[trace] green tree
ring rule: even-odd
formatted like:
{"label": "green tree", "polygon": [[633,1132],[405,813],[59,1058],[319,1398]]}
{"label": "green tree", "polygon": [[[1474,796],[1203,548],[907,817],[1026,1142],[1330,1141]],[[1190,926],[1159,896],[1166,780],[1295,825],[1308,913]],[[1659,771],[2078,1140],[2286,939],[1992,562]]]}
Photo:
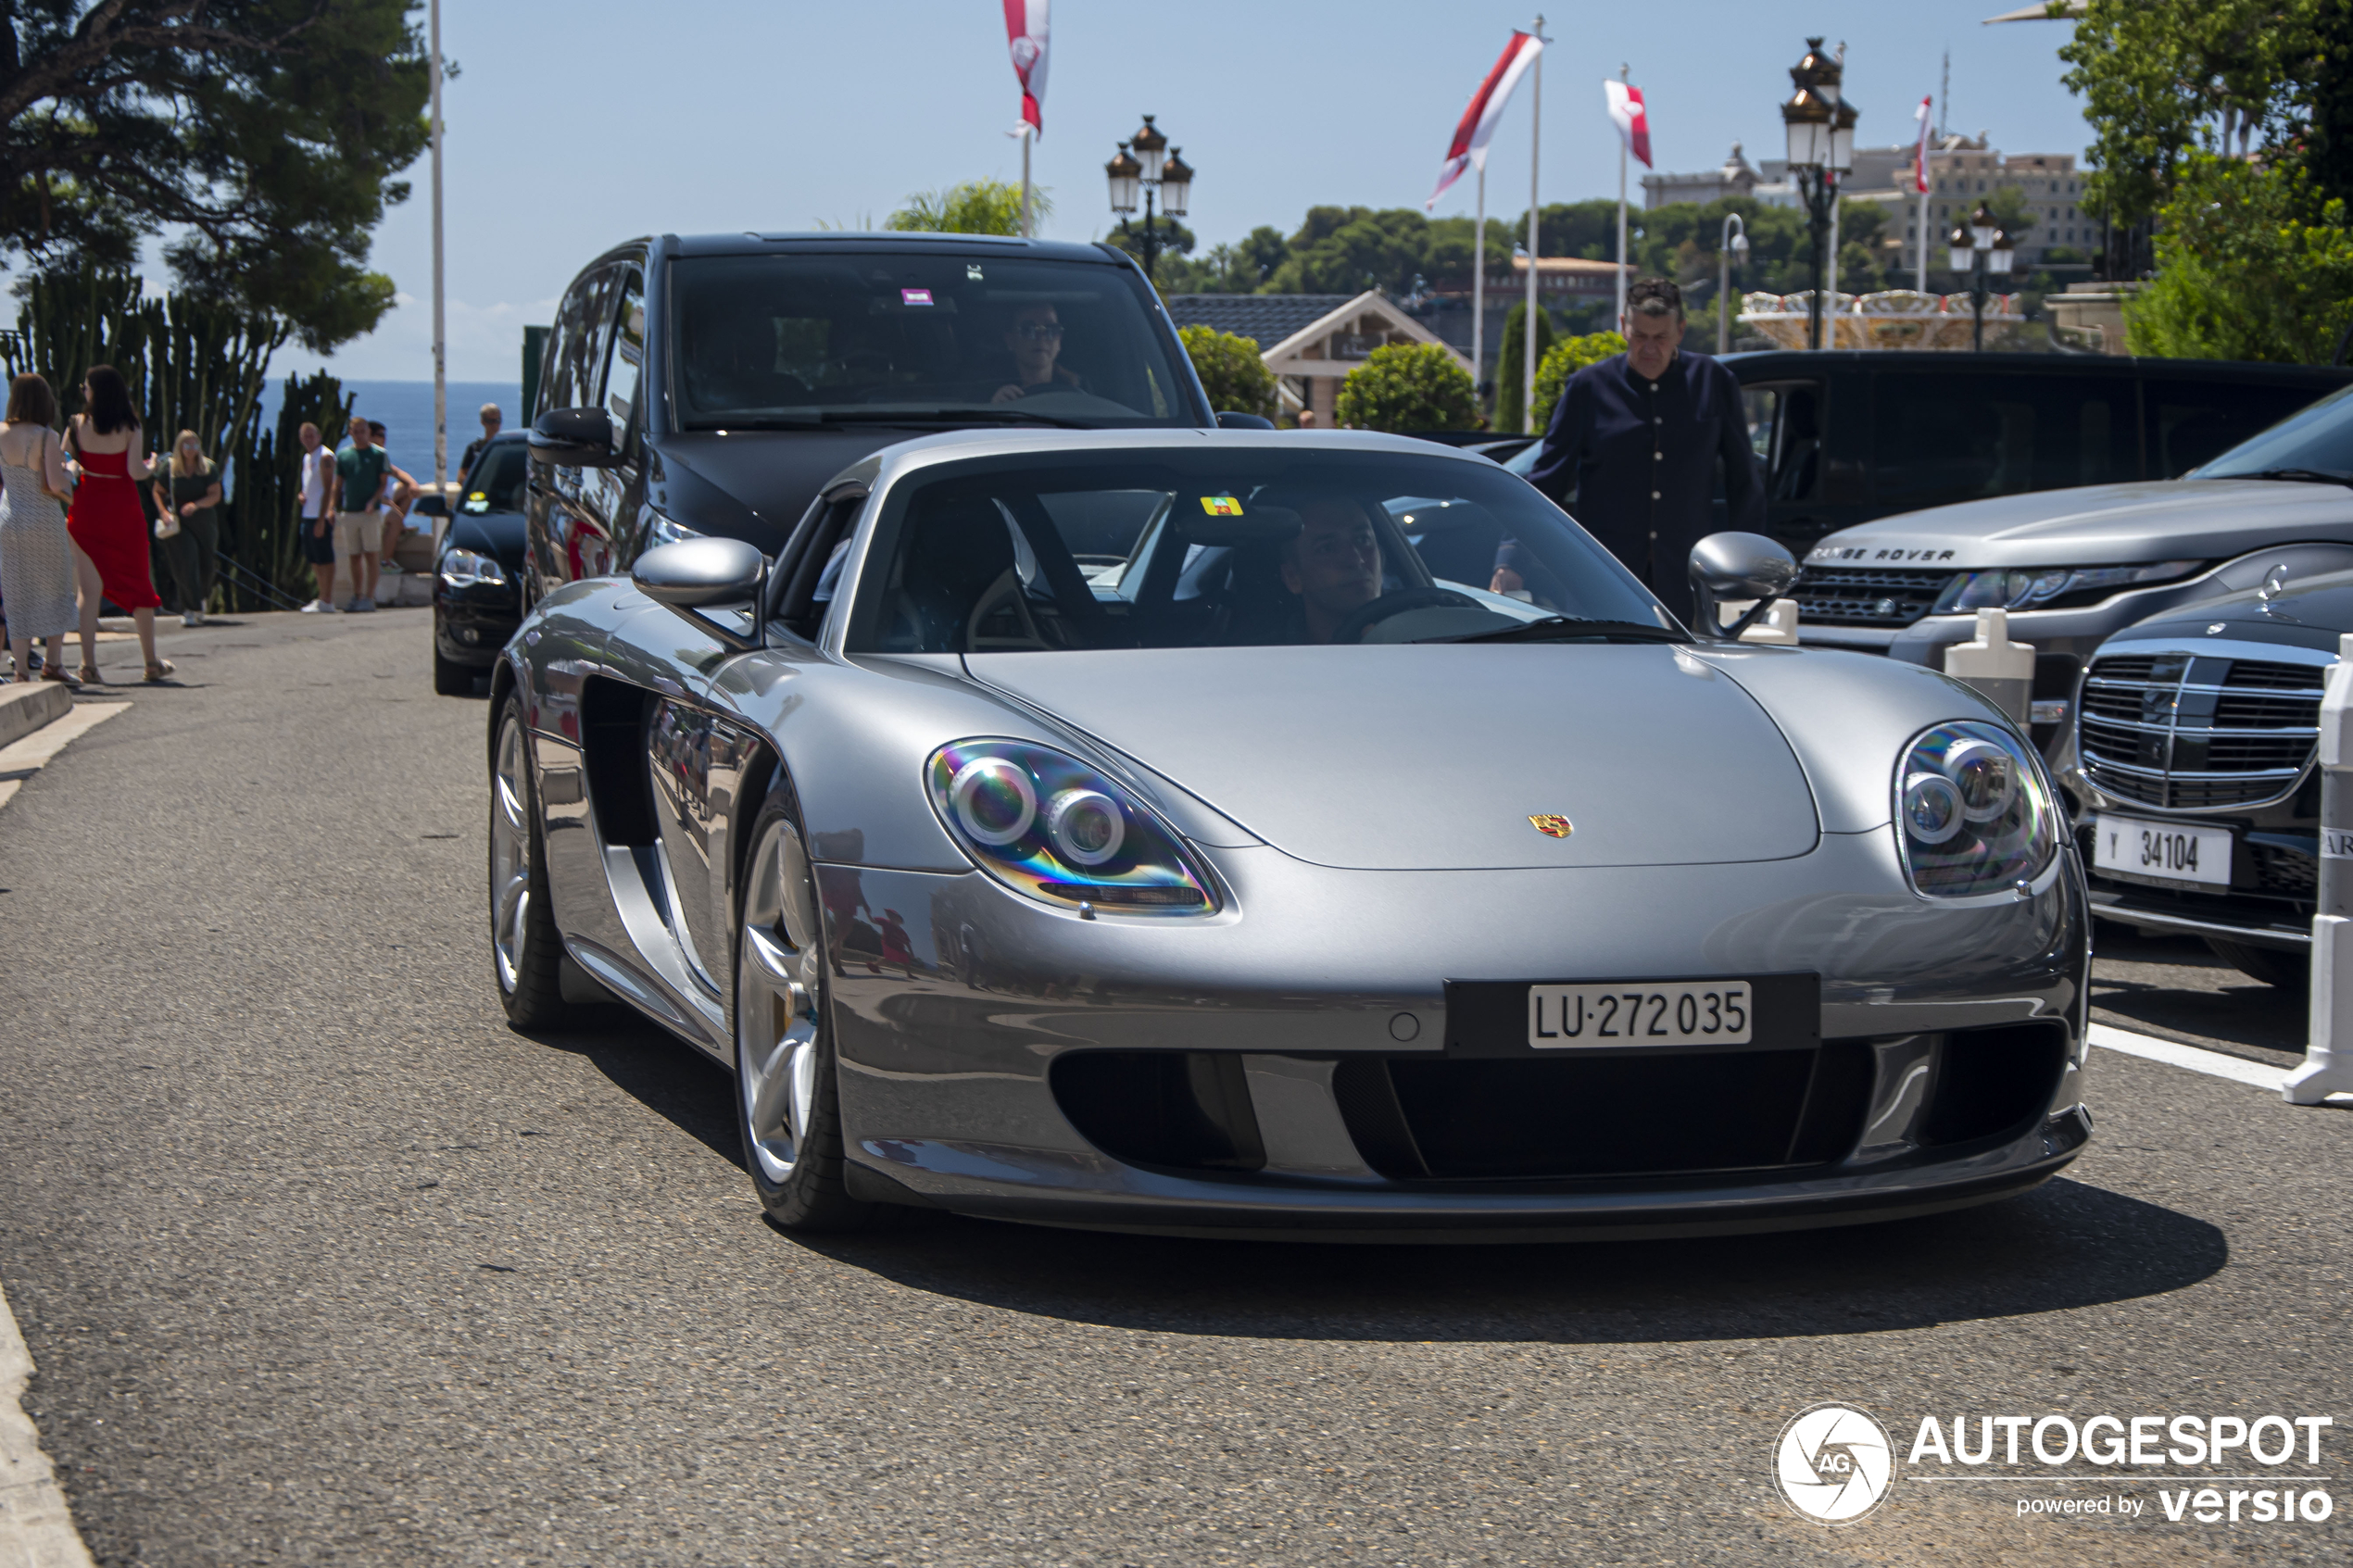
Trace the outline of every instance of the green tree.
{"label": "green tree", "polygon": [[2344,200],[2316,201],[2309,174],[2294,166],[2268,167],[2198,153],[2186,158],[2178,172],[2175,198],[2159,212],[2157,278],[2125,307],[2131,352],[2160,356],[2325,364],[2353,315],[2353,235]]}
{"label": "green tree", "polygon": [[127,267],[145,240],[160,237],[183,295],[195,301],[283,317],[307,348],[323,352],[371,329],[393,302],[393,282],[367,269],[371,235],[387,205],[407,199],[409,186],[392,178],[425,148],[428,62],[407,0],[18,0],[0,31],[0,253],[27,257],[42,270]]}
{"label": "green tree", "polygon": [[[1021,191],[1019,185],[986,178],[949,186],[941,191],[912,194],[904,206],[885,219],[884,229],[898,232],[1018,235],[1021,228]],[[1043,190],[1032,187],[1033,217],[1041,220],[1051,213],[1051,201]]]}
{"label": "green tree", "polygon": [[1547,429],[1567,383],[1578,370],[1626,351],[1628,343],[1617,332],[1602,332],[1562,340],[1544,354],[1538,366],[1535,392],[1536,417],[1531,428],[1540,432]]}
{"label": "green tree", "polygon": [[[1503,433],[1515,433],[1536,428],[1522,425],[1526,383],[1524,353],[1527,332],[1527,307],[1523,302],[1509,312],[1497,357],[1494,428]],[[1536,365],[1541,369],[1546,355],[1553,349],[1556,336],[1549,312],[1540,309],[1537,319],[1536,342]]]}
{"label": "green tree", "polygon": [[1178,334],[1216,412],[1230,410],[1275,418],[1277,400],[1277,378],[1265,362],[1255,340],[1200,324],[1184,328]]}
{"label": "green tree", "polygon": [[1470,376],[1444,346],[1435,344],[1392,345],[1375,349],[1363,364],[1347,377],[1338,394],[1336,416],[1343,427],[1398,433],[1473,428],[1477,419],[1476,391]]}

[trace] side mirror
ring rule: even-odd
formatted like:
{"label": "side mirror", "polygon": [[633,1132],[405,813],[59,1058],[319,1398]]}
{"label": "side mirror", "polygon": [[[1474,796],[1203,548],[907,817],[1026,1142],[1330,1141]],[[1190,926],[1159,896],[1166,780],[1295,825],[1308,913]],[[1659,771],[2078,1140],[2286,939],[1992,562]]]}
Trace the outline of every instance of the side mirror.
{"label": "side mirror", "polygon": [[451,514],[447,497],[439,494],[429,494],[419,498],[411,509],[412,515],[434,518],[446,518]]}
{"label": "side mirror", "polygon": [[[1701,635],[1732,641],[1764,616],[1773,602],[1793,586],[1801,570],[1793,557],[1778,542],[1760,534],[1729,532],[1705,536],[1692,548],[1688,567]],[[1755,605],[1731,626],[1721,625],[1718,606],[1727,600],[1755,600]]]}
{"label": "side mirror", "polygon": [[739,650],[757,646],[758,606],[770,563],[765,556],[747,541],[719,537],[698,537],[658,546],[638,556],[630,572],[634,585],[647,596],[686,615]]}
{"label": "side mirror", "polygon": [[1223,410],[1215,415],[1217,427],[1227,430],[1261,430],[1271,431],[1277,428],[1273,421],[1264,417],[1236,410]]}
{"label": "side mirror", "polygon": [[601,408],[586,407],[550,410],[538,418],[526,436],[532,459],[535,462],[559,467],[613,467],[618,461],[610,413]]}

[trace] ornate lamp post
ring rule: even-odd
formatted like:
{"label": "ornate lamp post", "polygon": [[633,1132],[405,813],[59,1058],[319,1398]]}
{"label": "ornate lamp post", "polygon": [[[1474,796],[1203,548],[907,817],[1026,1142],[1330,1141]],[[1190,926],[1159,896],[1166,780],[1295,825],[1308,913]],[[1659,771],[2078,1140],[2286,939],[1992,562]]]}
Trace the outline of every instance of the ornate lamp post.
{"label": "ornate lamp post", "polygon": [[2006,277],[2012,270],[2013,252],[2011,238],[1999,226],[1987,206],[1981,203],[1966,226],[1955,228],[1950,237],[1950,260],[1953,270],[1970,274],[1970,295],[1973,309],[1973,351],[1983,351],[1983,314],[1990,295],[1989,276]]}
{"label": "ornate lamp post", "polygon": [[1153,116],[1145,115],[1142,128],[1120,146],[1117,154],[1105,167],[1112,212],[1120,217],[1122,232],[1129,232],[1128,217],[1138,209],[1139,196],[1144,214],[1140,246],[1141,263],[1150,280],[1162,239],[1154,221],[1156,200],[1159,213],[1172,220],[1183,218],[1189,209],[1189,187],[1195,174],[1155,125]]}
{"label": "ornate lamp post", "polygon": [[1744,230],[1744,221],[1738,213],[1726,215],[1719,242],[1718,356],[1726,354],[1730,348],[1730,323],[1731,319],[1730,271],[1736,258],[1743,263],[1750,247]]}
{"label": "ornate lamp post", "polygon": [[1808,38],[1808,52],[1790,72],[1796,93],[1781,106],[1789,173],[1797,185],[1807,214],[1812,253],[1809,343],[1821,347],[1828,239],[1837,197],[1838,178],[1852,167],[1853,132],[1857,112],[1842,98],[1843,69],[1836,59],[1821,53],[1821,37]]}

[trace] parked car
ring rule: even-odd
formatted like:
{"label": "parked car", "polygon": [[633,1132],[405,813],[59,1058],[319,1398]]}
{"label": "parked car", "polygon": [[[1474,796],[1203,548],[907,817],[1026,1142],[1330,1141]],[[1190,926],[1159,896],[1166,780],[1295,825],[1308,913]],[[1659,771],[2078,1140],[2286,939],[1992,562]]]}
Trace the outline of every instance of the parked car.
{"label": "parked car", "polygon": [[1129,428],[1213,427],[1218,422],[1157,297],[1135,262],[1116,248],[988,236],[833,232],[650,238],[615,247],[582,271],[565,293],[546,345],[530,443],[535,459],[527,505],[527,602],[571,582],[621,571],[651,545],[701,534],[746,539],[773,555],[834,473],[869,451],[927,432],[962,427]]}
{"label": "parked car", "polygon": [[2300,579],[2274,578],[2261,587],[2176,608],[2133,625],[2102,643],[2085,673],[2075,727],[2074,761],[2063,779],[2080,807],[2077,828],[2095,912],[2145,930],[2199,935],[2216,954],[2256,979],[2296,989],[2307,985],[2318,872],[2321,781],[2315,757],[2323,679],[2353,621],[2353,571]]}
{"label": "parked car", "polygon": [[[2353,378],[2353,370],[2302,366],[2020,353],[1856,352],[1809,353],[1776,350],[1723,357],[1741,383],[1754,447],[1765,474],[1768,533],[1804,558],[1828,535],[1880,519],[1961,502],[2093,484],[2177,478]],[[1529,448],[1506,463],[1523,475],[1531,472],[1539,453]],[[1892,630],[1909,621],[1865,618],[1838,623]]]}
{"label": "parked car", "polygon": [[2056,748],[2070,733],[2064,720],[2085,660],[2114,633],[2159,610],[2254,589],[2277,569],[2296,580],[2353,567],[2353,389],[2341,388],[2176,480],[2112,484],[1977,501],[1891,518],[1826,538],[1810,552],[1795,592],[1805,642],[1887,653],[1903,660],[1940,667],[1944,646],[1971,637],[1977,608],[2007,607],[2011,637],[2032,644],[2038,652],[2033,691],[2037,741]]}
{"label": "parked car", "polygon": [[[1975,693],[1891,661],[1692,638],[1590,534],[1487,459],[1401,436],[1146,430],[967,432],[896,445],[838,471],[772,561],[739,540],[687,540],[641,553],[629,580],[585,583],[540,601],[494,680],[489,919],[497,994],[519,1027],[560,1023],[571,998],[614,995],[733,1072],[747,1173],[782,1225],[854,1226],[891,1203],[1079,1226],[1402,1239],[1721,1233],[1911,1215],[2002,1198],[2047,1179],[2090,1135],[2080,1088],[2089,954],[2082,878],[2042,762]],[[1755,599],[1788,584],[1796,563],[1769,541],[1718,534],[1693,554],[1711,593]],[[1504,536],[1517,540],[1533,599],[1491,595],[1474,581]]]}
{"label": "parked car", "polygon": [[469,695],[476,679],[491,669],[522,619],[526,555],[524,508],[529,459],[526,437],[519,432],[495,437],[472,469],[453,508],[435,495],[419,505],[420,514],[436,517],[432,582],[434,618],[434,690],[442,695]]}

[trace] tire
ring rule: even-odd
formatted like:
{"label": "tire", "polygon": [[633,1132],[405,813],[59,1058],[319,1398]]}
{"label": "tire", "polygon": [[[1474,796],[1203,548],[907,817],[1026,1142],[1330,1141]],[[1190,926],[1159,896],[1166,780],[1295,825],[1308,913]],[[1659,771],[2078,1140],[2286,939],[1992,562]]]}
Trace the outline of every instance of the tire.
{"label": "tire", "polygon": [[814,879],[788,786],[779,781],[756,817],[742,877],[734,959],[735,1102],[747,1172],[767,1216],[780,1228],[799,1232],[851,1232],[891,1224],[909,1210],[849,1197],[819,905]]}
{"label": "tire", "polygon": [[471,696],[479,671],[469,666],[459,664],[446,658],[436,646],[433,655],[433,689],[436,695],[451,696]]}
{"label": "tire", "polygon": [[2304,955],[2219,938],[2203,938],[2213,954],[2252,979],[2285,991],[2304,991],[2309,987],[2309,960]]}
{"label": "tire", "polygon": [[573,1010],[561,996],[562,943],[554,922],[545,863],[544,837],[538,818],[521,700],[510,692],[500,711],[492,764],[487,881],[494,977],[510,1026],[523,1030],[547,1030],[573,1022]]}

